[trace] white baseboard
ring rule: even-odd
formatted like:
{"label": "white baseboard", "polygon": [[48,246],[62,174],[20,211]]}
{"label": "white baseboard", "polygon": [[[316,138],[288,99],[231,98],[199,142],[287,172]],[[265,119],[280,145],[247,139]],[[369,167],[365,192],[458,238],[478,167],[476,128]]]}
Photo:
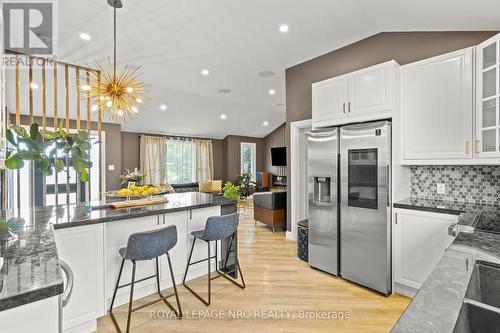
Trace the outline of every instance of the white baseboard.
{"label": "white baseboard", "polygon": [[286,231],[286,238],[287,240],[296,241],[296,237],[295,239],[293,232],[290,231]]}
{"label": "white baseboard", "polygon": [[399,283],[395,283],[394,293],[395,293],[408,297],[413,298],[416,294],[418,291],[418,289],[408,286]]}

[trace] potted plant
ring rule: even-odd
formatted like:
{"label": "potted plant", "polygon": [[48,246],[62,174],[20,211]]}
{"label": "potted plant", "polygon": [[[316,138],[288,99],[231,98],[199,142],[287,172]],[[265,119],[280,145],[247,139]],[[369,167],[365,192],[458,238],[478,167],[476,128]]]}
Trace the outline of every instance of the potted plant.
{"label": "potted plant", "polygon": [[126,174],[120,176],[121,180],[121,187],[123,188],[127,188],[130,182],[134,183],[134,185],[139,186],[143,185],[143,183],[145,176],[141,171],[136,168],[135,168],[133,172],[131,172],[127,169],[125,170]]}
{"label": "potted plant", "polygon": [[[90,157],[88,152],[92,143],[90,136],[87,131],[79,131],[76,133],[71,133],[64,129],[61,122],[59,128],[53,131],[44,130],[40,130],[38,123],[33,123],[30,127],[29,132],[22,126],[14,124],[7,130],[6,135],[8,142],[13,146],[7,149],[6,161],[5,164],[8,169],[21,169],[24,165],[26,161],[33,161],[35,169],[45,175],[52,175],[54,170],[60,171],[64,169],[68,172],[71,165],[80,177],[80,181],[85,182],[89,182],[89,175],[88,170],[91,166]],[[56,150],[63,150],[63,155],[56,158]]]}
{"label": "potted plant", "polygon": [[240,187],[236,185],[235,185],[231,182],[227,181],[229,182],[226,182],[222,190],[223,192],[223,196],[226,198],[237,200],[240,198]]}
{"label": "potted plant", "polygon": [[256,183],[252,181],[252,175],[244,171],[238,177],[239,185],[241,190],[240,193],[242,198],[246,198],[250,196],[255,192],[256,184]]}

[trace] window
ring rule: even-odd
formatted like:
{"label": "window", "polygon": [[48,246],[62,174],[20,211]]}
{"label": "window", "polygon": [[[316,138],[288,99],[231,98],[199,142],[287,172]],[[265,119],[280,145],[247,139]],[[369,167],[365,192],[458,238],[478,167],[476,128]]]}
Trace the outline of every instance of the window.
{"label": "window", "polygon": [[195,181],[195,160],[194,156],[195,152],[194,141],[185,139],[168,139],[166,142],[166,176],[168,184],[177,184],[190,183]]}
{"label": "window", "polygon": [[256,143],[246,143],[242,142],[240,151],[241,155],[241,172],[245,172],[250,174],[253,180],[257,179],[256,178]]}

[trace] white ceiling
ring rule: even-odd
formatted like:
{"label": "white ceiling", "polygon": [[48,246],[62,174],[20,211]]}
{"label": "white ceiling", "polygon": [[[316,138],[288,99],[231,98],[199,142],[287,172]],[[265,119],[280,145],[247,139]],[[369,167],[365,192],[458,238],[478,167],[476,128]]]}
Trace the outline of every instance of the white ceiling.
{"label": "white ceiling", "polygon": [[[149,84],[149,99],[145,104],[146,111],[122,125],[123,130],[223,138],[229,134],[263,137],[285,121],[285,98],[285,69],[373,34],[384,31],[477,30],[500,30],[500,2],[496,0],[425,0],[413,1],[391,0],[355,0],[351,1],[329,0],[123,0],[124,8],[118,10],[118,58],[120,63],[143,66],[143,81]],[[105,0],[58,0],[59,58],[76,63],[101,61],[112,54],[112,9]],[[256,73],[268,69],[276,73],[272,78],[260,78]],[[278,27],[285,22],[291,27],[287,34],[280,33]],[[78,37],[82,31],[91,35],[92,40],[87,43]],[[202,68],[210,69],[211,75],[205,78],[199,74]],[[232,94],[221,94],[216,91],[223,88],[232,89]],[[159,109],[159,104],[167,104],[168,108],[165,112]],[[268,89],[275,89],[277,93],[273,97],[268,94]],[[226,121],[219,118],[221,113],[227,114]],[[269,126],[263,126],[263,121],[269,121]]]}

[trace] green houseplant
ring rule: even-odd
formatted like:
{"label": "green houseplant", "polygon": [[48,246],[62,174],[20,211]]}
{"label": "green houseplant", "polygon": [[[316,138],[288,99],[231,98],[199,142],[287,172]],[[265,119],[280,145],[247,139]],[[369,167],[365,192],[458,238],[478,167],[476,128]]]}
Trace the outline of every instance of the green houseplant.
{"label": "green houseplant", "polygon": [[255,191],[256,184],[252,180],[252,176],[251,174],[244,171],[238,176],[238,180],[240,189],[240,193],[241,197],[246,198],[253,194]]}
{"label": "green houseplant", "polygon": [[[26,161],[33,161],[35,169],[45,175],[52,175],[54,170],[60,171],[67,167],[72,166],[80,177],[81,182],[89,182],[89,174],[87,169],[91,167],[90,157],[88,152],[92,143],[90,136],[87,131],[79,131],[76,133],[71,133],[64,129],[61,122],[59,128],[53,131],[44,130],[40,130],[38,123],[33,123],[30,127],[29,132],[22,126],[14,124],[7,130],[6,135],[8,141],[13,147],[7,149],[6,166],[9,169],[21,169],[24,165]],[[58,149],[63,151],[63,155],[56,158],[56,152]]]}
{"label": "green houseplant", "polygon": [[230,199],[238,200],[240,197],[240,187],[228,181],[229,182],[226,182],[222,190],[223,190],[223,196]]}

